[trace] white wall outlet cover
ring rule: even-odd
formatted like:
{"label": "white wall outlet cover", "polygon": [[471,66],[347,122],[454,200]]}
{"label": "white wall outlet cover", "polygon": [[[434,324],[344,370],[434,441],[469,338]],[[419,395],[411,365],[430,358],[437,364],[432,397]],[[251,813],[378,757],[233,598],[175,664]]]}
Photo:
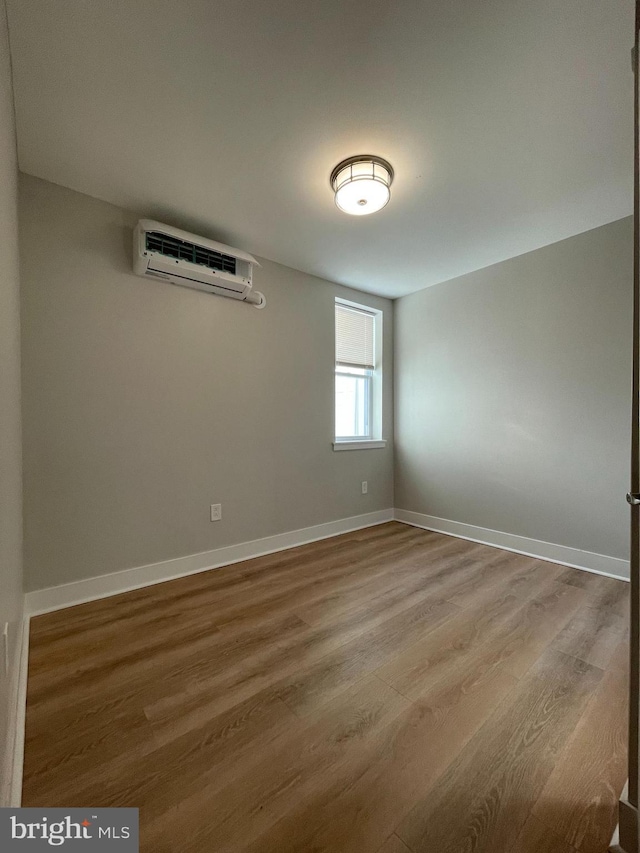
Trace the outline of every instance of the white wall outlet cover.
{"label": "white wall outlet cover", "polygon": [[368,492],[368,482],[366,481],[362,481],[362,494],[367,494]]}
{"label": "white wall outlet cover", "polygon": [[215,521],[221,520],[222,516],[222,504],[212,504],[210,508],[211,509],[211,513],[210,517],[212,522]]}

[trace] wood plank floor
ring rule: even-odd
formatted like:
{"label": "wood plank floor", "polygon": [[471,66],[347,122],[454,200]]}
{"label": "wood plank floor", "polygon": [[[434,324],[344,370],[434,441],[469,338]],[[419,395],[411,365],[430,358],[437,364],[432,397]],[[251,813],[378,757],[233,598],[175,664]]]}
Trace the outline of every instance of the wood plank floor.
{"label": "wood plank floor", "polygon": [[605,853],[615,820],[616,803],[626,776],[627,634],[628,584],[395,523],[391,523],[35,618],[31,625],[23,806],[139,806],[144,853],[467,853]]}

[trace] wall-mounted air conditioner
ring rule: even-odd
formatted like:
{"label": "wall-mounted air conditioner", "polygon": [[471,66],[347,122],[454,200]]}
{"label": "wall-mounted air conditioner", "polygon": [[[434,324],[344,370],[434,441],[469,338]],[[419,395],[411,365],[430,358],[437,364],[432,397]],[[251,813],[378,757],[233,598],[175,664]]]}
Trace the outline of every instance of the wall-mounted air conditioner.
{"label": "wall-mounted air conditioner", "polygon": [[255,258],[247,253],[158,222],[144,219],[139,221],[134,231],[134,272],[141,276],[162,279],[172,283],[247,302],[259,308],[265,307],[266,301],[262,293],[252,290],[252,268],[259,265]]}

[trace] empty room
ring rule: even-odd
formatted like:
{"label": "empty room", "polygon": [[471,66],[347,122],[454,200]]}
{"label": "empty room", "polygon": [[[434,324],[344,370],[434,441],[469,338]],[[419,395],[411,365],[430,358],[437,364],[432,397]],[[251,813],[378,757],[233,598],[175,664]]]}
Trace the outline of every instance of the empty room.
{"label": "empty room", "polygon": [[640,334],[638,144],[638,14],[633,0],[327,0],[320,2],[221,0],[0,0],[0,851],[48,850],[188,853],[640,853]]}

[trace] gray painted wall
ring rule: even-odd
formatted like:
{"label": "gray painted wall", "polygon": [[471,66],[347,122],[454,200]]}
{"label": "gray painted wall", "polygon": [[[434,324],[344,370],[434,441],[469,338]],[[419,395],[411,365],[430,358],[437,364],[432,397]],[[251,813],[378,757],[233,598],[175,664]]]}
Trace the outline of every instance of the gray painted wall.
{"label": "gray painted wall", "polygon": [[8,679],[4,673],[4,666],[0,665],[0,804],[6,804],[11,734],[8,730],[12,683],[16,674],[16,657],[22,612],[22,508],[21,475],[19,278],[17,194],[17,161],[8,42],[4,1],[0,0],[0,633],[5,623],[9,623],[10,656],[12,667]]}
{"label": "gray painted wall", "polygon": [[[32,177],[22,176],[20,192],[24,387],[25,576],[27,589],[33,590],[391,507],[393,503],[392,398],[392,303],[265,261],[255,276],[255,287],[266,294],[268,306],[262,311],[234,301],[134,276],[131,272],[131,229],[138,217],[116,207]],[[384,310],[384,436],[390,440],[387,449],[333,452],[334,297],[338,295]],[[210,523],[209,504],[223,503],[223,521]],[[369,494],[361,495],[361,480],[368,480]]]}
{"label": "gray painted wall", "polygon": [[396,438],[395,507],[616,557],[628,559],[628,513],[624,497],[629,477],[632,331],[632,218],[628,218],[411,295],[395,302]]}

